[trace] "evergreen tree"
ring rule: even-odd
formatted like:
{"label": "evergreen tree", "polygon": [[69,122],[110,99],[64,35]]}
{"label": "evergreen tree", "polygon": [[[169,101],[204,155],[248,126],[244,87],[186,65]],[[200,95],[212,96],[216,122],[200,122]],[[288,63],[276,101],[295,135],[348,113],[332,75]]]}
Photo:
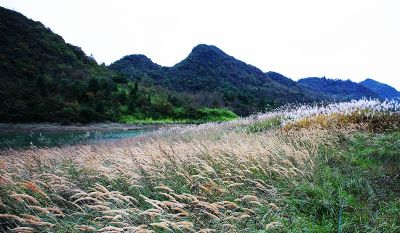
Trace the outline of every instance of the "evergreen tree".
{"label": "evergreen tree", "polygon": [[130,112],[134,112],[136,109],[137,105],[137,101],[139,93],[139,90],[137,80],[132,88],[132,86],[130,86],[129,95],[129,100],[128,109]]}

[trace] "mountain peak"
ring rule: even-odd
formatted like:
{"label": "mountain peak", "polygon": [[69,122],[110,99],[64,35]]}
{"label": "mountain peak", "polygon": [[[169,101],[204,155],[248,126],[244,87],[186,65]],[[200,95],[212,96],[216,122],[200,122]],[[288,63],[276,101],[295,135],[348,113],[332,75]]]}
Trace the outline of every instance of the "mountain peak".
{"label": "mountain peak", "polygon": [[192,50],[192,52],[205,51],[213,51],[224,52],[216,46],[214,45],[203,44],[199,44],[195,46]]}
{"label": "mountain peak", "polygon": [[378,94],[378,96],[382,99],[393,99],[400,98],[400,92],[395,89],[395,88],[391,86],[377,81],[369,78],[359,83],[361,84],[361,85],[373,91]]}
{"label": "mountain peak", "polygon": [[123,59],[127,60],[128,61],[138,63],[142,63],[155,64],[151,59],[146,56],[142,54],[131,54],[133,55],[128,55],[123,57]]}
{"label": "mountain peak", "polygon": [[219,59],[229,57],[231,57],[217,47],[213,45],[202,44],[198,44],[200,45],[195,46],[192,50],[188,57],[204,59],[212,59],[209,61],[214,61],[215,59]]}
{"label": "mountain peak", "polygon": [[132,73],[136,75],[134,76],[139,76],[145,74],[143,73],[155,72],[159,71],[162,67],[159,65],[155,63],[149,58],[147,56],[140,54],[132,54],[134,55],[129,55],[125,56],[119,60],[114,62],[110,65],[110,68],[116,70],[123,71],[123,73]]}
{"label": "mountain peak", "polygon": [[363,81],[361,82],[378,82],[376,80],[369,78],[368,78]]}

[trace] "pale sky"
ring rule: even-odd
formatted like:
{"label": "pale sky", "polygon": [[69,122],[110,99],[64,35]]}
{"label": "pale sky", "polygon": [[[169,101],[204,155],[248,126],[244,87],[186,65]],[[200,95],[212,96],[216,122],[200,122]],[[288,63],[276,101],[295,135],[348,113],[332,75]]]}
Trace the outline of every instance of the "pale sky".
{"label": "pale sky", "polygon": [[231,55],[264,71],[275,71],[296,80],[300,78],[312,76],[348,79],[359,82],[369,77],[389,84],[400,90],[400,0],[244,0],[240,1],[230,0],[158,0],[112,0],[0,0],[1,6],[18,11],[30,18],[41,22],[70,43],[80,47],[89,55],[93,54],[96,60],[108,64],[126,55],[133,54],[144,54],[160,65],[171,66],[184,59],[195,45],[202,43],[214,45]]}

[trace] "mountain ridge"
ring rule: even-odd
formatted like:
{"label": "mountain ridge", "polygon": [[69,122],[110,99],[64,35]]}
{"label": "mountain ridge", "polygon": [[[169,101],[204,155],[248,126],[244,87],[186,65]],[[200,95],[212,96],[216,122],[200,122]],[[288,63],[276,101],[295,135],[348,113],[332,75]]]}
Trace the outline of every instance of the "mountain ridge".
{"label": "mountain ridge", "polygon": [[[151,70],[147,70],[146,74],[151,74],[147,77],[157,84],[174,90],[194,93],[205,92],[215,95],[216,101],[232,109],[242,115],[247,115],[269,106],[276,106],[290,102],[310,102],[324,99],[312,92],[307,90],[293,81],[280,82],[273,79],[278,75],[266,74],[258,68],[235,58],[227,54],[217,47],[213,45],[199,44],[193,48],[186,58],[171,67],[164,67],[155,73]],[[134,70],[142,65],[131,63],[126,59],[123,58],[111,64],[109,67],[114,70],[125,74],[134,76],[135,72],[125,72],[128,70]],[[129,66],[122,69],[114,69],[121,64]]]}
{"label": "mountain ridge", "polygon": [[[173,66],[167,67],[163,67],[155,72],[152,70],[147,70],[146,74],[148,79],[155,81],[156,84],[178,91],[201,92],[199,91],[214,92],[217,90],[222,94],[223,99],[229,98],[229,94],[241,92],[247,93],[251,96],[243,101],[247,105],[251,102],[258,102],[256,96],[266,99],[275,106],[282,104],[296,102],[335,101],[344,101],[352,99],[371,98],[382,98],[382,93],[378,94],[370,87],[349,80],[321,78],[317,77],[305,78],[295,81],[277,72],[269,71],[265,73],[258,68],[237,59],[233,56],[229,55],[214,45],[200,44],[193,48],[187,57]],[[252,111],[256,111],[257,107],[253,106],[252,109],[240,109],[240,107],[227,104],[242,115],[248,114]],[[135,70],[135,64],[130,64],[122,58],[111,64],[110,68],[123,61],[130,69]],[[242,97],[234,96],[232,102]],[[254,88],[258,88],[259,92],[254,92]],[[231,87],[228,92],[225,87]],[[134,73],[124,73],[129,75]],[[116,69],[116,71],[125,71]]]}
{"label": "mountain ridge", "polygon": [[368,98],[377,98],[379,97],[376,93],[369,89],[357,83],[350,80],[334,79],[328,79],[324,77],[321,78],[317,77],[308,77],[310,78],[305,78],[298,80],[298,83],[314,91],[323,93],[333,100],[338,100],[338,101],[355,99]]}
{"label": "mountain ridge", "polygon": [[360,84],[369,89],[373,91],[382,99],[393,99],[400,98],[400,92],[393,87],[387,84],[379,82],[375,80],[369,78],[361,82],[360,83]]}
{"label": "mountain ridge", "polygon": [[[226,109],[211,109],[206,105],[198,104],[195,97],[167,90],[162,87],[143,82],[130,80],[127,76],[116,72],[103,65],[99,65],[95,60],[85,54],[79,47],[66,43],[64,39],[47,28],[42,23],[34,21],[15,11],[0,7],[0,118],[0,123],[23,122],[27,123],[40,122],[75,123],[75,122],[86,123],[98,121],[108,121],[130,123],[147,121],[173,119],[177,121],[194,122],[215,121],[235,118],[237,115]],[[142,56],[126,56],[130,63],[135,63],[137,70],[145,71],[149,70],[156,74],[158,69],[163,69],[146,57]],[[148,75],[138,72],[142,76]]]}

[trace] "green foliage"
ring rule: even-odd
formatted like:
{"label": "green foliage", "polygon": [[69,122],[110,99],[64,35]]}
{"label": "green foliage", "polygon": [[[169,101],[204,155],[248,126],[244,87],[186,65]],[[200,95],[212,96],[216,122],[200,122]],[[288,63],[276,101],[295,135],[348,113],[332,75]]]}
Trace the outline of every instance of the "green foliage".
{"label": "green foliage", "polygon": [[358,134],[343,143],[342,149],[336,149],[328,148],[320,157],[316,165],[315,175],[308,180],[299,181],[290,191],[290,195],[283,200],[286,204],[285,213],[292,216],[288,221],[292,232],[331,232],[340,228],[340,232],[398,232],[400,228],[400,220],[398,216],[400,209],[400,201],[398,175],[400,171],[400,155],[398,150],[400,137],[399,132],[380,134]]}
{"label": "green foliage", "polygon": [[238,118],[238,117],[236,114],[229,110],[225,109],[205,108],[201,108],[196,111],[194,118],[199,120],[208,121],[226,121]]}
{"label": "green foliage", "polygon": [[80,48],[65,43],[63,39],[46,28],[41,23],[30,20],[20,14],[0,7],[0,57],[3,59],[0,66],[0,80],[2,84],[0,88],[1,107],[0,122],[83,122],[113,120],[118,111],[111,94],[116,91],[115,84],[112,79],[115,74],[104,67],[100,66],[92,59],[84,54]]}
{"label": "green foliage", "polygon": [[324,93],[328,99],[335,100],[348,100],[366,98],[378,98],[379,96],[375,92],[361,84],[356,83],[349,80],[343,81],[345,80],[340,80],[328,79],[324,77],[322,78],[312,77],[310,78],[305,78],[298,81],[298,83],[310,90],[316,92]]}
{"label": "green foliage", "polygon": [[[156,121],[160,122],[167,121],[223,121],[238,117],[230,111],[204,108],[204,104],[199,104],[192,98],[188,98],[186,94],[180,94],[161,87],[154,86],[149,80],[146,73],[137,73],[136,81],[123,74],[118,74],[103,65],[99,65],[90,57],[86,56],[80,48],[65,43],[63,39],[46,28],[41,23],[33,21],[16,12],[0,7],[0,42],[0,80],[1,84],[0,89],[0,110],[0,122],[60,122],[66,124],[74,122],[80,122],[85,123],[98,121],[149,122]],[[143,57],[136,58],[148,65],[143,65],[143,69],[161,70],[161,67],[153,65]]]}
{"label": "green foliage", "polygon": [[238,118],[236,114],[226,109],[214,109],[208,108],[192,109],[187,109],[182,107],[178,108],[174,108],[170,114],[171,114],[169,118],[149,118],[143,115],[138,114],[134,115],[122,115],[119,122],[131,124],[136,123],[145,124],[164,123],[162,124],[169,123],[198,123],[211,122],[211,121],[215,122],[219,122],[232,120]]}
{"label": "green foliage", "polygon": [[134,55],[126,56],[110,65],[111,69],[127,75],[136,80],[141,79],[167,88],[174,91],[181,92],[188,92],[195,96],[199,93],[202,98],[193,98],[193,102],[200,106],[212,108],[227,108],[239,115],[244,116],[259,111],[264,111],[267,109],[272,109],[284,103],[293,102],[308,102],[321,99],[321,94],[310,92],[295,82],[279,74],[271,72],[264,73],[257,68],[236,59],[226,54],[215,46],[201,45],[197,45],[192,51],[187,58],[172,67],[162,67],[154,63],[148,58],[143,55]]}

